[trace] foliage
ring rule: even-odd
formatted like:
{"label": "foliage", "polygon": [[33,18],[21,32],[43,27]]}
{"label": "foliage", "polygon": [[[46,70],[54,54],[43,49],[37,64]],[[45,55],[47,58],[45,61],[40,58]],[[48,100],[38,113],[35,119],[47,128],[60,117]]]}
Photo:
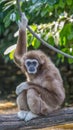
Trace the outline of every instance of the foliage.
{"label": "foliage", "polygon": [[[48,43],[64,52],[69,53],[67,54],[73,55],[73,0],[20,0],[21,7],[23,12],[25,12],[29,22],[29,24],[34,31],[35,32],[43,39]],[[0,94],[2,94],[4,98],[4,94],[9,93],[9,95],[11,90],[14,96],[14,94],[15,88],[20,81],[24,80],[24,77],[18,69],[12,64],[12,60],[9,61],[9,56],[11,60],[12,58],[13,60],[13,51],[8,55],[4,56],[4,51],[10,46],[15,45],[16,41],[17,32],[18,28],[17,24],[19,19],[20,19],[19,14],[17,8],[16,0],[0,0],[0,72],[1,80],[0,84],[1,88]],[[51,54],[51,57],[58,67],[63,77],[64,82],[64,86],[66,86],[66,95],[67,95],[66,99],[66,103],[71,102],[73,101],[73,88],[72,90],[73,84],[73,76],[72,78],[73,72],[73,60],[68,58],[66,58],[60,54],[57,54],[48,49],[49,48],[42,47],[42,48],[46,53],[48,50],[48,54]],[[33,49],[37,49],[41,47],[41,43],[28,31],[28,41],[27,43],[28,49],[32,49],[30,48],[33,47]],[[1,62],[1,57],[2,59],[3,62]],[[6,64],[4,63],[7,62]],[[4,61],[3,59],[4,57]]]}
{"label": "foliage", "polygon": [[[29,23],[34,31],[37,32],[38,35],[53,46],[54,46],[67,53],[73,55],[73,19],[73,1],[71,0],[21,0],[21,7],[23,11],[24,12],[25,12],[28,18],[29,22]],[[14,44],[16,40],[15,38],[12,38],[12,32],[10,34],[9,28],[16,25],[13,23],[17,23],[19,19],[19,15],[17,9],[17,5],[15,0],[0,0],[0,31],[1,37],[7,35],[8,37],[8,41],[6,37],[6,40],[1,39],[1,43],[0,47],[2,51],[2,53],[5,49],[6,48],[13,43]],[[28,47],[30,47],[32,45],[34,49],[36,49],[40,47],[40,42],[35,38],[28,32]],[[58,54],[58,58],[62,60],[62,62],[63,62],[65,58],[62,55]],[[69,64],[70,63],[73,63],[73,61],[72,59],[68,59]],[[10,54],[10,57],[12,57],[12,54]],[[14,32],[15,32],[15,28],[13,31]],[[10,39],[10,37],[11,38],[11,42]],[[13,39],[13,42],[12,40]]]}

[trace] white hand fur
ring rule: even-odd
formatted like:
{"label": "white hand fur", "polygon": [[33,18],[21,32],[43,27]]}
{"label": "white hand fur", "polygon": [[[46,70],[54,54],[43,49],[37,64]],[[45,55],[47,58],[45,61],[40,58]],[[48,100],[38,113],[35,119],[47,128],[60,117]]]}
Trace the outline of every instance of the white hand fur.
{"label": "white hand fur", "polygon": [[27,82],[22,82],[21,84],[16,87],[16,94],[19,95],[23,90],[27,90],[28,89],[28,85]]}
{"label": "white hand fur", "polygon": [[21,20],[22,21],[19,20],[18,22],[19,30],[21,30],[25,31],[26,27],[28,23],[28,20],[26,16],[25,17],[25,13],[22,13]]}

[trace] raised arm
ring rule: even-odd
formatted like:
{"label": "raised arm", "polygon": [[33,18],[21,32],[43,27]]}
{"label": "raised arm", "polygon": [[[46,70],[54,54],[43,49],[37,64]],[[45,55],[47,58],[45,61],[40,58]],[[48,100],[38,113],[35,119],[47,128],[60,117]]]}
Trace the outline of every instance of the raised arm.
{"label": "raised arm", "polygon": [[20,20],[18,24],[19,26],[19,34],[17,42],[17,44],[14,54],[14,60],[19,67],[20,67],[21,63],[21,59],[23,55],[27,50],[26,43],[27,43],[26,32],[26,28],[28,21],[24,13],[22,13],[21,22]]}

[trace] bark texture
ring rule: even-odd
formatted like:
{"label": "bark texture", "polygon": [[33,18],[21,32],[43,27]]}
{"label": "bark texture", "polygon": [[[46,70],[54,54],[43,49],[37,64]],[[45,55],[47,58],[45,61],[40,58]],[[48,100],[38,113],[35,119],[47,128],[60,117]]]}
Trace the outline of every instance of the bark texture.
{"label": "bark texture", "polygon": [[0,115],[0,130],[33,130],[38,129],[42,130],[43,127],[43,129],[45,128],[49,128],[50,126],[61,125],[59,124],[64,124],[68,123],[68,124],[73,122],[73,108],[65,108],[63,109],[62,109],[52,113],[53,114],[49,114],[49,115],[44,117],[44,116],[37,118],[27,122],[25,122],[22,120],[18,119],[17,114],[11,114],[7,115],[9,114],[5,115]]}

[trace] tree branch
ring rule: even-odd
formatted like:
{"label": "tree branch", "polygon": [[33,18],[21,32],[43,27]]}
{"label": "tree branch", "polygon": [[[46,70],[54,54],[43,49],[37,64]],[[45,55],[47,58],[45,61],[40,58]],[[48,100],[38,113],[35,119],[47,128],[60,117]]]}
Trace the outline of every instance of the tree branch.
{"label": "tree branch", "polygon": [[[17,114],[16,114],[0,115],[0,130],[34,130],[36,129],[39,130],[37,129],[42,130],[46,130],[47,127],[47,130],[48,130],[50,126],[54,126],[58,127],[56,126],[64,124],[62,125],[64,125],[68,124],[73,123],[73,108],[65,108],[63,109],[62,109],[52,113],[52,114],[47,115],[49,116],[44,116],[34,119],[30,121],[26,122],[24,120],[20,120],[17,116]],[[70,127],[73,128],[73,125]]]}
{"label": "tree branch", "polygon": [[[73,60],[73,56],[70,55],[61,51],[58,49],[52,46],[48,43],[39,37],[27,24],[27,28],[33,35],[34,36],[39,40],[42,44],[50,49],[52,49],[52,50],[65,56],[65,57],[72,58]],[[20,17],[21,17],[22,13],[20,6],[20,0],[17,0],[17,4]]]}

